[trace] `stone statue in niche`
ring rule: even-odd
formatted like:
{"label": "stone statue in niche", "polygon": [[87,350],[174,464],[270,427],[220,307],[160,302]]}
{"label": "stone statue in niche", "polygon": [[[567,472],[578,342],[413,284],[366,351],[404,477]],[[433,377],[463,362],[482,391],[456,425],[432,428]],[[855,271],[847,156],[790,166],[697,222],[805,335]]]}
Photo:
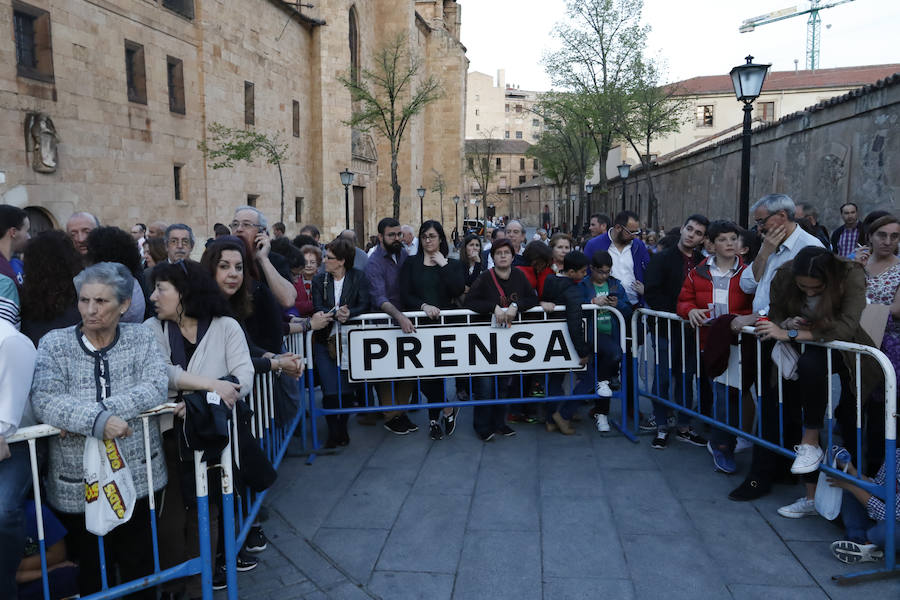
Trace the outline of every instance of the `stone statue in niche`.
{"label": "stone statue in niche", "polygon": [[56,171],[58,154],[57,147],[59,139],[53,122],[48,115],[41,113],[28,113],[24,124],[26,143],[26,149],[31,158],[33,170],[40,173],[52,173]]}

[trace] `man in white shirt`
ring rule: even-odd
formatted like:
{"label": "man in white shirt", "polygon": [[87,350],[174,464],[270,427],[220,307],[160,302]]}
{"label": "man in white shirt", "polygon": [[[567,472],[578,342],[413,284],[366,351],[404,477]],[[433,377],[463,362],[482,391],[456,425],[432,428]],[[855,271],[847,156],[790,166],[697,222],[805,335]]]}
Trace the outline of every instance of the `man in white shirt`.
{"label": "man in white shirt", "polygon": [[[753,325],[760,315],[768,314],[770,298],[770,286],[778,268],[795,258],[802,249],[808,246],[824,247],[819,239],[803,230],[794,220],[795,204],[789,196],[782,194],[768,194],[751,206],[751,214],[763,239],[762,247],[750,267],[744,270],[740,282],[741,289],[748,294],[755,293],[753,304],[754,314],[734,318],[732,328],[737,331],[740,327]],[[784,458],[758,445],[754,447],[751,468],[744,482],[729,494],[730,499],[738,501],[756,500],[770,491],[773,480],[781,471],[787,472],[787,464]],[[762,360],[761,379],[764,383],[759,399],[763,439],[779,444],[779,407],[777,390],[768,385],[772,368],[772,360]],[[773,343],[763,341],[762,352],[764,357],[771,354]],[[791,445],[789,440],[785,438],[785,445]]]}
{"label": "man in white shirt", "polygon": [[401,229],[402,237],[402,244],[408,256],[412,256],[418,253],[418,238],[416,237],[414,229],[409,225],[402,225]]}
{"label": "man in white shirt", "polygon": [[10,323],[0,320],[0,548],[4,549],[0,554],[0,598],[17,598],[15,576],[21,558],[25,540],[25,529],[23,504],[31,484],[30,459],[27,444],[22,442],[10,445],[6,441],[22,425],[35,424],[27,403],[31,387],[36,351],[29,339],[18,332]]}

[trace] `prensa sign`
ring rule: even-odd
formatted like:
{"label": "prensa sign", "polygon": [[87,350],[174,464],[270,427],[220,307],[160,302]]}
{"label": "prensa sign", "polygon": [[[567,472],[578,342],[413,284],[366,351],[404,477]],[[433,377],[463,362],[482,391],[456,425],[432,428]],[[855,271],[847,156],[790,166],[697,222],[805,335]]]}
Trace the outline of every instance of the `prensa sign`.
{"label": "prensa sign", "polygon": [[348,371],[350,381],[394,380],[527,372],[543,372],[583,370],[564,321],[529,321],[516,323],[508,328],[491,327],[490,323],[419,326],[414,334],[405,334],[397,327],[348,328],[348,348],[342,348],[341,352],[349,352]]}

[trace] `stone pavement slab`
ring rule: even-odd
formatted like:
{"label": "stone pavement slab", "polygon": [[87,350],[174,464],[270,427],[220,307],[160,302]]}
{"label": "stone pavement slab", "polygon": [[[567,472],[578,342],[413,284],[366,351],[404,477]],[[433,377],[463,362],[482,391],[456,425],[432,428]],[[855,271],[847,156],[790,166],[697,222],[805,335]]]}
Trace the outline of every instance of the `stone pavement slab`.
{"label": "stone pavement slab", "polygon": [[771,495],[751,503],[727,501],[727,493],[741,482],[751,456],[738,454],[739,473],[731,477],[714,472],[707,449],[673,441],[664,451],[650,448],[650,436],[641,436],[637,445],[617,434],[600,435],[581,422],[574,436],[547,433],[541,425],[517,425],[518,435],[484,444],[476,438],[470,426],[471,411],[462,410],[455,436],[433,443],[424,428],[425,410],[410,414],[421,430],[400,438],[379,427],[362,427],[351,418],[351,445],[332,455],[320,455],[309,465],[301,458],[286,458],[266,502],[272,516],[263,526],[271,542],[256,570],[239,574],[240,598],[319,598],[450,599],[513,598],[554,600],[583,598],[650,599],[744,599],[900,598],[898,579],[838,587],[830,576],[871,567],[848,567],[832,558],[828,544],[843,535],[837,526],[820,518],[784,519],[774,511],[803,493],[800,486],[776,486]]}

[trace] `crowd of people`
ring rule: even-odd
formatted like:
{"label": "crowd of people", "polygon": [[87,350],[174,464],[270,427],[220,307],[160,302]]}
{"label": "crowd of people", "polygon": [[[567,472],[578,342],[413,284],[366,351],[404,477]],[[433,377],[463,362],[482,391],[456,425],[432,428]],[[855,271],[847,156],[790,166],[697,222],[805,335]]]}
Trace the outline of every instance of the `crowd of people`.
{"label": "crowd of people", "polygon": [[[746,479],[728,496],[735,501],[754,500],[797,475],[806,486],[802,497],[777,512],[788,519],[815,515],[816,472],[830,449],[823,446],[828,377],[826,350],[811,345],[798,353],[798,343],[841,341],[880,346],[896,368],[900,363],[900,258],[900,220],[886,212],[872,213],[861,221],[853,203],[840,208],[844,224],[829,236],[813,207],[773,193],[752,206],[753,230],[695,213],[673,231],[644,231],[638,214],[592,215],[584,237],[539,229],[528,242],[524,222],[513,218],[477,233],[447,236],[440,221],[427,220],[416,230],[390,217],[381,219],[366,251],[349,229],[325,245],[315,225],[306,225],[292,238],[253,206],[238,207],[230,224],[216,224],[201,253],[192,228],[184,224],[134,224],[129,232],[102,224],[90,213],[74,213],[63,231],[48,231],[31,238],[25,211],[0,204],[0,422],[0,545],[24,550],[0,561],[0,597],[39,597],[40,568],[35,571],[33,539],[34,506],[27,504],[32,472],[26,445],[5,443],[20,428],[44,422],[65,432],[49,439],[41,473],[46,521],[55,524],[50,568],[56,588],[86,595],[102,587],[95,538],[86,530],[83,466],[86,439],[115,440],[131,471],[137,496],[132,519],[106,535],[107,570],[126,582],[150,572],[150,497],[158,508],[161,566],[172,566],[198,553],[197,518],[190,416],[211,402],[227,415],[250,391],[254,374],[274,372],[279,411],[297,411],[296,382],[305,369],[302,357],[284,350],[284,335],[311,332],[315,383],[327,412],[325,448],[349,446],[353,407],[379,407],[359,413],[354,426],[379,425],[398,437],[419,431],[407,406],[426,401],[428,434],[434,442],[454,435],[460,408],[440,406],[450,400],[534,399],[534,403],[475,403],[472,424],[483,442],[517,435],[510,424],[533,422],[567,436],[576,432],[581,403],[565,396],[593,397],[589,421],[598,432],[610,431],[610,399],[622,388],[632,411],[635,381],[621,381],[618,321],[605,312],[583,315],[582,303],[617,309],[627,320],[640,307],[677,314],[698,331],[699,346],[660,319],[640,343],[654,348],[661,363],[650,393],[797,451],[793,462],[757,444]],[[437,320],[447,309],[464,308],[491,317],[496,327],[520,327],[522,313],[539,306],[548,313],[562,306],[562,320],[584,369],[570,383],[563,373],[388,381],[370,385],[350,381],[341,351],[341,325],[364,313],[381,313],[405,334],[416,333],[410,310]],[[848,471],[884,483],[884,386],[878,365],[843,352],[831,367],[842,383],[835,415]],[[883,501],[843,479],[829,483],[842,488],[847,538],[833,544],[834,555],[848,563],[883,557],[887,511]],[[687,414],[654,401],[652,412],[641,416],[641,428],[653,433],[652,448],[664,450],[672,438],[708,450],[716,470],[734,474],[741,437],[712,427],[705,438]],[[764,356],[780,357],[779,371],[772,360],[743,360],[744,374],[731,373],[738,331],[753,326]],[[238,556],[238,570],[251,570],[268,542],[256,522]],[[211,528],[217,590],[225,586],[219,505],[212,499]],[[165,584],[166,595],[199,597],[197,576]],[[886,306],[877,333],[860,325],[866,305]],[[141,412],[169,401],[173,416],[149,418],[146,437]],[[856,445],[856,388],[860,390],[864,443]],[[784,386],[782,422],[778,387]]]}

